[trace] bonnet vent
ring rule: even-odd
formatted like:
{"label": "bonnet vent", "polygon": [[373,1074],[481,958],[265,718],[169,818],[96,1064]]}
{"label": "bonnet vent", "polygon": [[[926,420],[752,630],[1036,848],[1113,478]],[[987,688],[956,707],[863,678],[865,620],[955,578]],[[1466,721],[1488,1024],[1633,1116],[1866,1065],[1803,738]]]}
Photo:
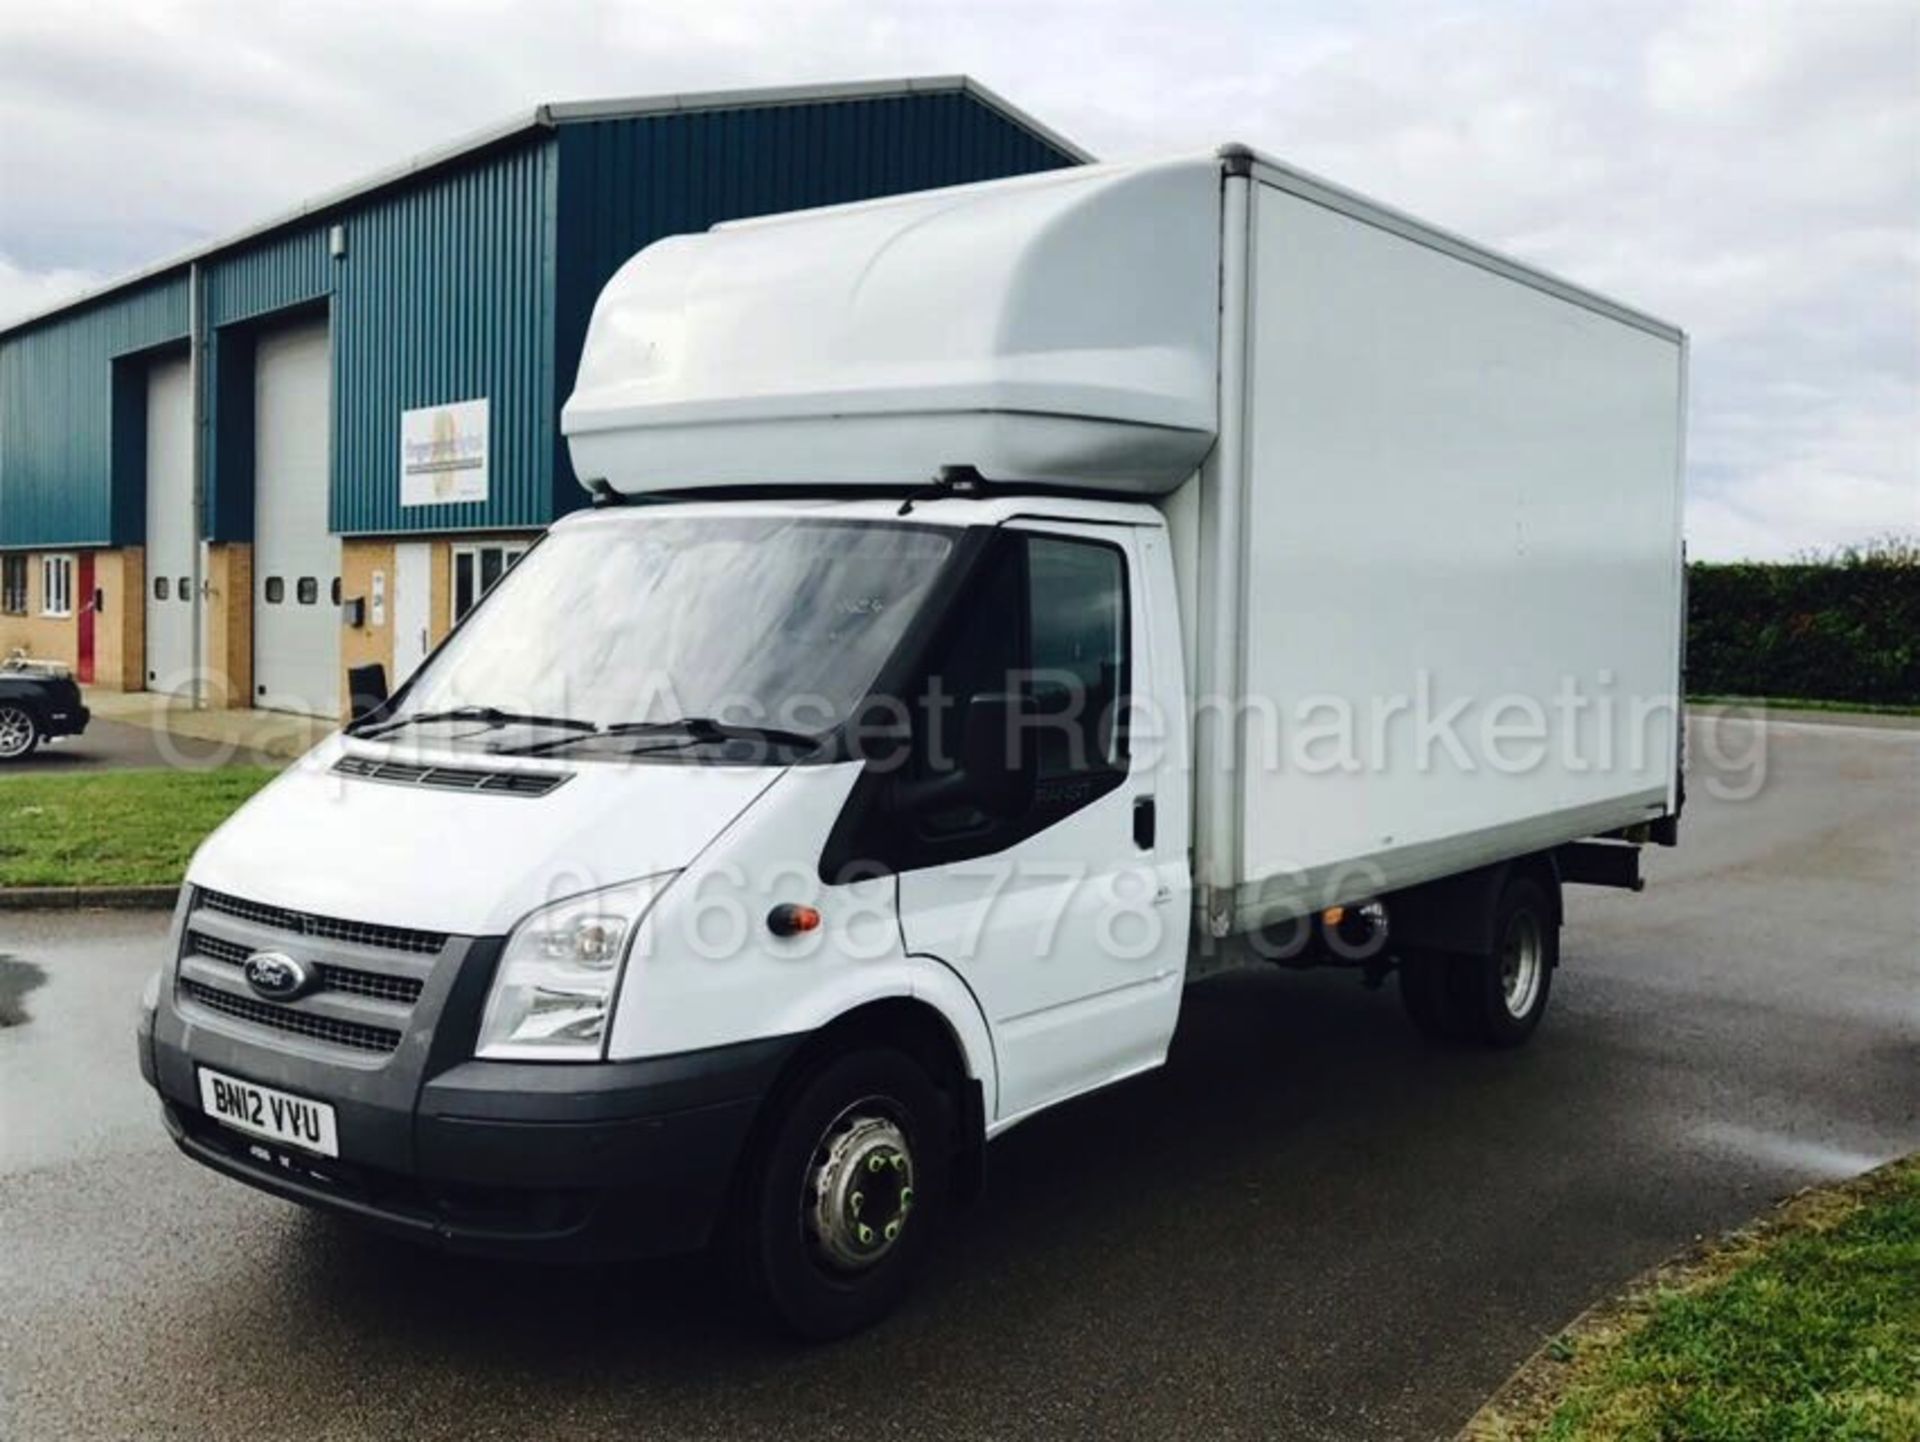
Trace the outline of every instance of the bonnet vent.
{"label": "bonnet vent", "polygon": [[544,796],[568,780],[573,773],[501,771],[464,767],[414,764],[349,755],[339,759],[332,768],[335,773],[378,782],[446,790],[526,797]]}

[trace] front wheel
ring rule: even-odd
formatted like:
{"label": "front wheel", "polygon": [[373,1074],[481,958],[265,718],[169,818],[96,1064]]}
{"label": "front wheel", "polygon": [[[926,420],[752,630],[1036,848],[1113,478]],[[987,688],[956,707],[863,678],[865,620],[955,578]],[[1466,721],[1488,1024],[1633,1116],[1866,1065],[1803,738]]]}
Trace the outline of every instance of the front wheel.
{"label": "front wheel", "polygon": [[32,712],[15,703],[0,703],[0,762],[22,759],[32,752],[40,739],[38,723]]}
{"label": "front wheel", "polygon": [[951,1109],[922,1066],[900,1051],[877,1047],[844,1053],[819,1065],[786,1095],[753,1156],[727,1243],[734,1275],[753,1303],[787,1330],[810,1341],[848,1336],[878,1321],[905,1295],[924,1258],[949,1192],[953,1128]]}

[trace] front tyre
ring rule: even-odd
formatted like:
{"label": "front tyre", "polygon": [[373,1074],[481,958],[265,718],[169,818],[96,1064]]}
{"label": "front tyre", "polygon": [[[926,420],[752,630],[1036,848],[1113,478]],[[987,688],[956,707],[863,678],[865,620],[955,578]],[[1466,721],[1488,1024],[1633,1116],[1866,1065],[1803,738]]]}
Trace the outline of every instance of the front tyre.
{"label": "front tyre", "polygon": [[806,1340],[826,1340],[850,1335],[877,1322],[904,1297],[925,1257],[950,1189],[954,1123],[949,1105],[922,1067],[903,1052],[876,1046],[842,1054],[820,1063],[786,1094],[752,1157],[728,1243],[734,1273],[751,1300],[781,1327]]}

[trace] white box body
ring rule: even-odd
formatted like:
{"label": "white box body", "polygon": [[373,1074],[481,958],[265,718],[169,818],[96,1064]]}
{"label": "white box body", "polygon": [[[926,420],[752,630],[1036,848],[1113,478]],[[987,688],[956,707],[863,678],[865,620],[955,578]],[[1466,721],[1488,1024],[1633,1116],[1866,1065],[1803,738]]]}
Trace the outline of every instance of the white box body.
{"label": "white box body", "polygon": [[[1684,341],[1678,334],[1357,203],[1342,208],[1256,163],[1245,207],[1224,207],[1246,240],[1227,239],[1224,297],[1245,307],[1244,362],[1224,365],[1223,439],[1191,485],[1166,503],[1182,571],[1201,758],[1196,770],[1195,878],[1210,929],[1227,933],[1656,817],[1676,807],[1684,567],[1681,556]],[[1243,713],[1232,735],[1218,735],[1220,697]],[[1239,595],[1218,596],[1209,580],[1237,575]]]}

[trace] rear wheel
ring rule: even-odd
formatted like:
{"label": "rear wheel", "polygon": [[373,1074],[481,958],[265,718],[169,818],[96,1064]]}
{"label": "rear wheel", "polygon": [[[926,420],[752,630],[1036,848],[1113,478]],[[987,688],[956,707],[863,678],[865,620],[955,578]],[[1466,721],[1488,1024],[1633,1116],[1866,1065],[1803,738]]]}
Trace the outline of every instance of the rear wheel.
{"label": "rear wheel", "polygon": [[1409,1016],[1422,1034],[1437,1040],[1466,1041],[1494,1047],[1515,1047],[1528,1039],[1544,1015],[1558,958],[1558,919],[1548,888],[1531,876],[1512,876],[1504,884],[1495,907],[1492,955],[1416,953],[1402,959],[1400,975],[1401,995]]}
{"label": "rear wheel", "polygon": [[1421,951],[1402,955],[1399,966],[1399,989],[1404,1009],[1418,1031],[1430,1040],[1455,1042],[1469,1039],[1470,1020],[1456,1000],[1453,972],[1456,963],[1465,959],[1441,952]]}
{"label": "rear wheel", "polygon": [[953,1126],[949,1104],[921,1066],[901,1051],[878,1047],[849,1052],[823,1062],[788,1092],[751,1161],[728,1243],[734,1274],[752,1301],[784,1329],[809,1340],[847,1336],[878,1321],[906,1295],[944,1208],[950,1182]]}
{"label": "rear wheel", "polygon": [[1493,931],[1495,950],[1491,957],[1477,957],[1462,981],[1465,1005],[1474,1016],[1479,1040],[1494,1047],[1515,1047],[1528,1039],[1545,1013],[1558,954],[1558,919],[1546,888],[1532,877],[1518,876],[1508,879],[1496,910]]}
{"label": "rear wheel", "polygon": [[0,703],[0,762],[20,759],[30,754],[40,740],[38,723],[33,713],[17,703]]}

